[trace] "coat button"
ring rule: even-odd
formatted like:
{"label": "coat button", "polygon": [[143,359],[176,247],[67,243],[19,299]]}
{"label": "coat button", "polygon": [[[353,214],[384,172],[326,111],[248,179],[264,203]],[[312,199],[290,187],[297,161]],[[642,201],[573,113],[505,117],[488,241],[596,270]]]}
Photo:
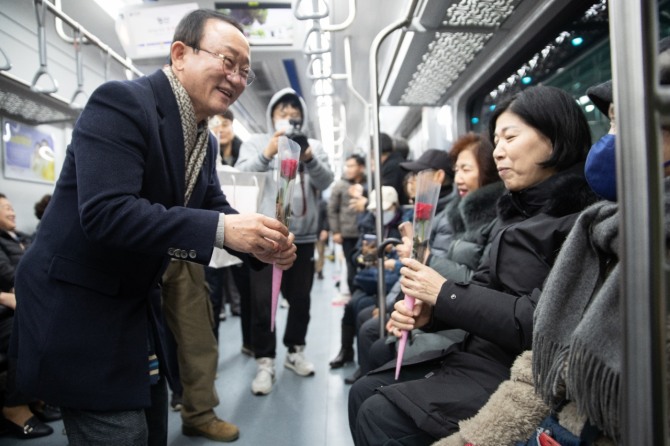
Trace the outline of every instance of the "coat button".
{"label": "coat button", "polygon": [[182,259],[186,259],[188,256],[188,252],[187,254],[186,250],[181,250],[180,255]]}
{"label": "coat button", "polygon": [[171,247],[170,247],[167,252],[169,253],[167,254],[171,256],[174,255],[175,249]]}
{"label": "coat button", "polygon": [[189,252],[189,256],[192,260],[193,259],[196,257],[196,251],[194,250],[190,250]]}
{"label": "coat button", "polygon": [[450,297],[450,299],[454,300],[455,298],[456,300],[456,295],[454,294],[453,293]]}

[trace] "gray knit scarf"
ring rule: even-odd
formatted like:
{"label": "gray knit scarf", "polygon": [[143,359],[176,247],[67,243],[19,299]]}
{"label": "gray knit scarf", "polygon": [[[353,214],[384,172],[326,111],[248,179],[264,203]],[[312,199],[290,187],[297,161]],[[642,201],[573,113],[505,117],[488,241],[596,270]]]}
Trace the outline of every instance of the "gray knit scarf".
{"label": "gray knit scarf", "polygon": [[598,202],[583,211],[566,240],[548,277],[534,315],[533,354],[533,373],[537,391],[547,403],[554,405],[565,399],[574,400],[591,421],[614,439],[618,433],[619,387],[622,343],[619,329],[620,321],[618,286],[620,268],[618,262],[618,205],[611,202]]}
{"label": "gray knit scarf", "polygon": [[206,127],[199,133],[195,113],[190,96],[188,94],[169,66],[167,66],[162,69],[168,79],[174,94],[180,112],[182,128],[184,137],[185,155],[185,190],[184,205],[188,203],[206,154],[208,145],[208,132]]}
{"label": "gray knit scarf", "polygon": [[[623,345],[620,326],[621,322],[619,296],[620,266],[619,262],[618,207],[616,203],[601,201],[583,211],[566,240],[548,277],[534,315],[533,352],[533,373],[536,391],[550,405],[556,405],[567,399],[575,402],[582,413],[608,436],[614,439],[620,438],[619,412],[620,408],[620,381]],[[670,234],[670,179],[665,179],[665,235]]]}

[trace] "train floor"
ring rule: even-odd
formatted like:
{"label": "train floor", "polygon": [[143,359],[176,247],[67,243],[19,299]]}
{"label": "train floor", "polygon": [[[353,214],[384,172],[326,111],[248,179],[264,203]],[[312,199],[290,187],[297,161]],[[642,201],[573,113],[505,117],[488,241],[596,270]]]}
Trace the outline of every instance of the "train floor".
{"label": "train floor", "polygon": [[[327,260],[324,267],[324,280],[314,280],[311,307],[311,318],[307,338],[306,357],[315,364],[315,376],[302,378],[283,366],[286,350],[281,342],[288,309],[278,308],[277,323],[278,343],[276,365],[276,382],[271,393],[265,396],[256,396],[251,393],[250,386],[256,371],[256,361],[240,352],[241,343],[240,318],[229,315],[220,325],[220,356],[216,386],[221,403],[216,409],[218,416],[234,423],[240,428],[240,438],[232,444],[240,446],[352,446],[353,442],[349,433],[347,417],[347,401],[349,386],[344,383],[344,378],[352,374],[355,369],[354,363],[332,371],[327,363],[339,352],[340,340],[340,324],[343,311],[343,306],[334,306],[331,301],[340,294],[334,283],[339,279],[339,269],[335,263]],[[66,446],[67,442],[61,421],[50,423],[55,431],[51,436],[28,440],[21,440],[10,437],[0,437],[0,446]],[[181,420],[178,412],[169,411],[168,446],[182,446],[214,444],[203,437],[186,437],[181,434]],[[115,443],[110,439],[110,446]]]}

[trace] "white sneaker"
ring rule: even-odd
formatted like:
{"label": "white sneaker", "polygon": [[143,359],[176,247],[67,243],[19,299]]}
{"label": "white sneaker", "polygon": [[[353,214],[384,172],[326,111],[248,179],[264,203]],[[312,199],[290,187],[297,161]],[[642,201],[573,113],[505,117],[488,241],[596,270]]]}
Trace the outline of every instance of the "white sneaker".
{"label": "white sneaker", "polygon": [[296,351],[293,353],[287,353],[285,363],[285,367],[292,370],[297,374],[301,376],[309,376],[314,375],[314,365],[305,358],[303,353],[305,346],[295,346]]}
{"label": "white sneaker", "polygon": [[273,358],[264,357],[256,359],[257,365],[257,373],[251,385],[251,390],[254,395],[266,395],[270,393],[275,379],[275,362]]}
{"label": "white sneaker", "polygon": [[351,295],[342,293],[336,297],[332,299],[331,304],[335,306],[343,306],[347,304],[351,299]]}

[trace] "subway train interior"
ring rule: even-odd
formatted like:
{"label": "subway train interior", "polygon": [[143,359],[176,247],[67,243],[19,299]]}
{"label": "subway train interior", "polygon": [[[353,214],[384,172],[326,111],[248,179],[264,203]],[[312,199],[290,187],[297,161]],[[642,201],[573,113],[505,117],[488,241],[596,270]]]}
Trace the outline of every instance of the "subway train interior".
{"label": "subway train interior", "polygon": [[[250,67],[256,78],[232,105],[234,134],[244,143],[258,133],[271,133],[268,105],[277,91],[291,87],[305,102],[301,133],[320,141],[335,183],[341,178],[348,157],[357,153],[367,161],[365,188],[378,203],[382,202],[381,182],[382,134],[390,135],[395,147],[407,147],[406,160],[417,160],[429,149],[449,151],[454,141],[468,132],[487,135],[498,105],[536,85],[556,87],[570,94],[585,116],[594,143],[610,130],[610,119],[587,94],[588,89],[611,79],[615,121],[620,277],[617,322],[620,349],[609,353],[621,365],[618,445],[670,445],[667,369],[670,352],[666,322],[668,310],[668,198],[664,195],[663,143],[670,112],[670,87],[659,81],[659,41],[670,35],[670,0],[273,0],[253,1],[213,0],[0,0],[0,105],[2,165],[0,191],[13,206],[17,231],[32,235],[40,223],[35,214],[35,203],[55,190],[74,128],[96,89],[108,81],[133,81],[162,69],[167,63],[175,27],[184,16],[199,8],[216,10],[238,20],[250,45]],[[241,318],[230,313],[219,324],[219,355],[215,383],[220,402],[214,409],[218,416],[239,426],[239,445],[308,446],[354,446],[348,415],[349,384],[344,381],[356,371],[355,361],[333,369],[328,362],[340,352],[344,306],[340,300],[347,272],[341,248],[331,237],[318,257],[326,261],[312,286],[305,354],[314,365],[314,376],[300,377],[280,365],[288,353],[278,335],[276,376],[271,394],[259,396],[249,390],[258,366],[254,358],[242,353]],[[265,190],[256,177],[231,168],[218,175],[231,204],[243,211],[257,212]],[[0,431],[0,445],[68,445],[63,421],[52,421],[53,434],[27,440],[10,428]],[[183,435],[181,413],[168,408],[167,444],[175,446],[211,443],[206,437]],[[277,308],[276,334],[284,334],[290,306]],[[383,239],[382,206],[374,209],[376,239]],[[377,295],[384,293],[383,268],[379,268]],[[112,179],[120,173],[111,168],[98,175]],[[16,305],[21,308],[21,293],[16,294]],[[383,312],[387,303],[381,298],[378,303]],[[383,444],[431,444],[397,442]]]}

